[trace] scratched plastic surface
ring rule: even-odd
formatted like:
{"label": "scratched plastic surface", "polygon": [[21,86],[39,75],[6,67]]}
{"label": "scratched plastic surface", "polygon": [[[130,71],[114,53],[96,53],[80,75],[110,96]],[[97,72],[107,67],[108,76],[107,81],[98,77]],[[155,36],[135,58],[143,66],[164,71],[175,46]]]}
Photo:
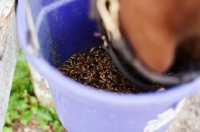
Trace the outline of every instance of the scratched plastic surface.
{"label": "scratched plastic surface", "polygon": [[162,132],[166,131],[172,119],[178,110],[177,106],[178,102],[196,92],[200,87],[200,80],[199,78],[192,82],[161,92],[156,92],[138,95],[125,95],[99,91],[75,82],[69,78],[65,77],[55,69],[58,67],[73,54],[101,43],[99,38],[94,36],[94,33],[97,32],[97,26],[89,17],[89,0],[30,0],[35,26],[37,31],[37,35],[39,40],[41,53],[39,58],[33,55],[27,50],[27,29],[28,29],[25,12],[25,0],[18,1],[17,16],[17,22],[19,38],[21,46],[29,62],[37,69],[39,73],[47,79],[49,84],[53,99],[59,118],[66,129],[70,132],[149,132],[153,131],[158,132]]}

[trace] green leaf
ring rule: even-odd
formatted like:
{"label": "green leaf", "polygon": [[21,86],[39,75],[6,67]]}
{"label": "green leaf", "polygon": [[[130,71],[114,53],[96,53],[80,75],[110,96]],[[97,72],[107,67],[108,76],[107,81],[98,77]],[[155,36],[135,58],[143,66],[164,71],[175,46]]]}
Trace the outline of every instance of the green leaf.
{"label": "green leaf", "polygon": [[49,111],[45,109],[40,107],[37,112],[37,116],[38,116],[44,120],[48,121],[52,121],[53,120],[52,116]]}
{"label": "green leaf", "polygon": [[33,104],[31,108],[31,111],[35,114],[37,114],[38,109],[38,105],[37,104]]}
{"label": "green leaf", "polygon": [[27,90],[24,90],[22,94],[22,97],[27,97],[28,95]]}
{"label": "green leaf", "polygon": [[11,125],[12,123],[12,118],[7,114],[5,121],[7,124]]}
{"label": "green leaf", "polygon": [[56,129],[57,127],[58,125],[59,127],[59,121],[55,120],[53,123],[53,128]]}
{"label": "green leaf", "polygon": [[57,114],[55,108],[53,107],[49,107],[49,110],[51,114],[56,115]]}
{"label": "green leaf", "polygon": [[38,101],[37,101],[36,97],[32,96],[30,96],[30,100],[31,104],[37,104]]}
{"label": "green leaf", "polygon": [[21,118],[20,117],[20,116],[17,111],[13,110],[14,109],[11,110],[9,109],[6,114],[5,124],[6,123],[10,125],[14,124],[11,122],[15,119]]}
{"label": "green leaf", "polygon": [[15,70],[12,84],[12,88],[11,93],[15,91],[21,91],[20,95],[21,95],[25,94],[26,97],[26,94],[27,93],[23,93],[25,89],[30,95],[30,93],[33,94],[33,85],[32,87],[30,72],[26,59],[21,50],[19,50],[18,55],[17,62]]}
{"label": "green leaf", "polygon": [[23,111],[28,107],[28,103],[27,100],[17,100],[19,101],[15,102],[16,105],[15,106],[17,110]]}
{"label": "green leaf", "polygon": [[20,120],[22,124],[26,125],[31,119],[33,115],[33,112],[31,110],[27,110],[23,112],[21,118],[21,120]]}
{"label": "green leaf", "polygon": [[54,120],[53,124],[53,128],[55,132],[62,132],[64,128],[62,126],[61,122],[58,120]]}
{"label": "green leaf", "polygon": [[38,123],[42,130],[43,129],[44,130],[48,122],[49,121],[45,120],[39,116],[36,117],[38,118],[36,118]]}
{"label": "green leaf", "polygon": [[10,99],[9,102],[11,103],[19,99],[20,95],[19,93],[11,93]]}
{"label": "green leaf", "polygon": [[13,132],[11,128],[5,126],[3,130],[3,132]]}
{"label": "green leaf", "polygon": [[11,120],[20,118],[20,116],[18,112],[17,111],[13,111],[9,113],[9,115],[11,119]]}

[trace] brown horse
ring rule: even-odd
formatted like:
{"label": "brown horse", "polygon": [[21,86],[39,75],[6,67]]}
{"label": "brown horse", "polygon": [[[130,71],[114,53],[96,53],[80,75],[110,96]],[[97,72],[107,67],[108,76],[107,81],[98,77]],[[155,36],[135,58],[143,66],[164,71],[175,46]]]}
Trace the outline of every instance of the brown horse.
{"label": "brown horse", "polygon": [[136,54],[136,55],[151,71],[158,72],[163,72],[169,69],[172,65],[175,59],[176,58],[180,58],[182,62],[186,60],[191,61],[200,61],[200,0],[145,0],[147,1],[139,0],[118,0],[120,5],[119,12],[119,21],[120,29],[123,35],[126,39],[131,48]]}

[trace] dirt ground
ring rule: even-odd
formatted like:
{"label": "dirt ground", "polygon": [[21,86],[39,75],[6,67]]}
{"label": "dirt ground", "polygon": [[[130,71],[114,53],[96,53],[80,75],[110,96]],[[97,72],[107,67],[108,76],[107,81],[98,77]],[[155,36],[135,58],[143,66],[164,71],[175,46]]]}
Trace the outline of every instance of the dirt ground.
{"label": "dirt ground", "polygon": [[181,111],[180,111],[171,125],[168,130],[168,132],[200,132],[200,92],[199,92],[195,94],[194,95],[187,99],[186,100],[183,107],[182,107]]}

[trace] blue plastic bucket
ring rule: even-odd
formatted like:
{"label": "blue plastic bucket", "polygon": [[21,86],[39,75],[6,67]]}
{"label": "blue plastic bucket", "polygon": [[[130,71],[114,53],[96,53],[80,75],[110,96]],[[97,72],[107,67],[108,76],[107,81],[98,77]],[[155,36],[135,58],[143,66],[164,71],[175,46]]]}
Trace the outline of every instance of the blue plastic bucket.
{"label": "blue plastic bucket", "polygon": [[162,132],[166,131],[172,120],[181,107],[180,101],[198,91],[200,87],[200,77],[192,82],[165,91],[142,94],[127,95],[107,92],[97,90],[78,83],[69,78],[66,77],[56,69],[73,54],[102,43],[100,39],[94,36],[94,34],[97,30],[96,24],[89,19],[89,0],[31,0],[30,3],[33,14],[33,18],[39,42],[40,51],[40,57],[37,57],[28,51],[27,45],[28,43],[28,31],[29,27],[27,23],[26,14],[26,0],[20,0],[18,4],[17,13],[17,19],[19,39],[23,50],[29,62],[44,77],[48,80],[53,99],[59,118],[66,129],[70,132],[149,132]]}

